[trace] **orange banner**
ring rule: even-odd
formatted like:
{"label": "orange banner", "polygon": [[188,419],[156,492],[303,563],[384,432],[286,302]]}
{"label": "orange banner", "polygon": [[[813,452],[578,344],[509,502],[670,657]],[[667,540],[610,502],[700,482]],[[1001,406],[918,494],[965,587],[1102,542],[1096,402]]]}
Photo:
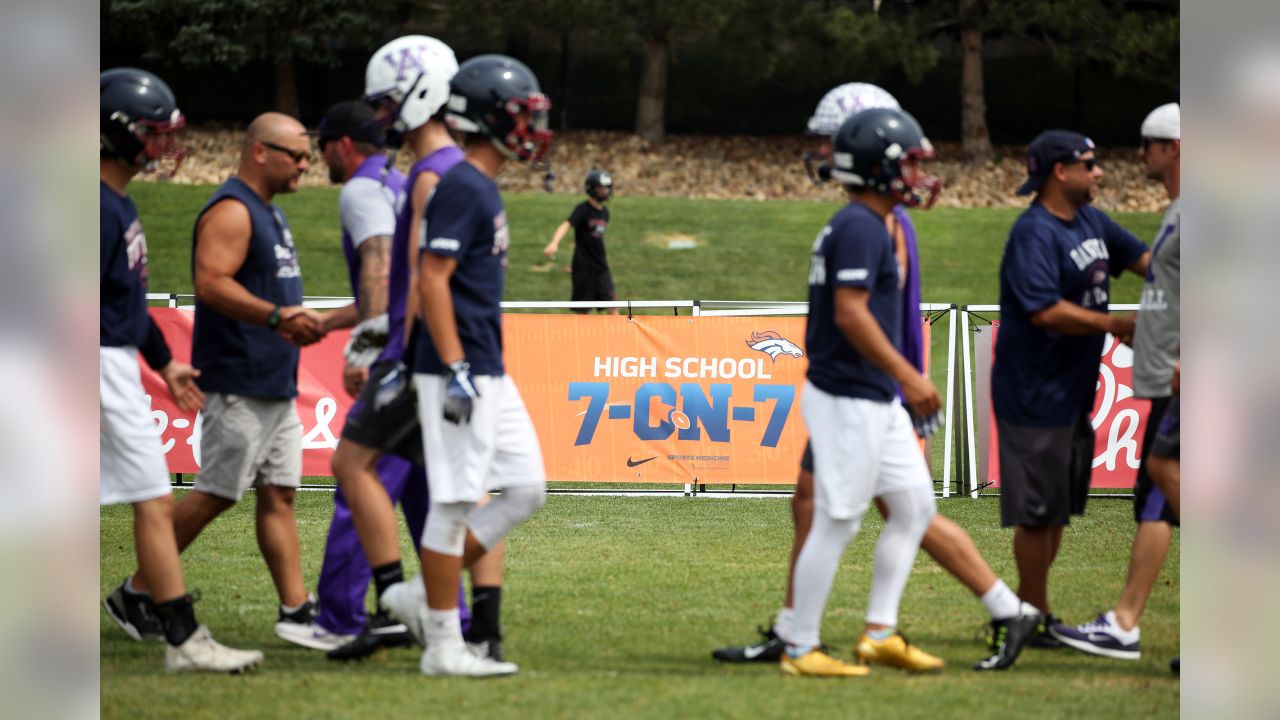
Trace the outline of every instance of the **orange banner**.
{"label": "orange banner", "polygon": [[637,316],[508,315],[504,318],[507,370],[515,378],[539,434],[549,479],[618,482],[793,483],[807,435],[799,411],[799,395],[807,365],[803,348],[804,318],[675,317]]}

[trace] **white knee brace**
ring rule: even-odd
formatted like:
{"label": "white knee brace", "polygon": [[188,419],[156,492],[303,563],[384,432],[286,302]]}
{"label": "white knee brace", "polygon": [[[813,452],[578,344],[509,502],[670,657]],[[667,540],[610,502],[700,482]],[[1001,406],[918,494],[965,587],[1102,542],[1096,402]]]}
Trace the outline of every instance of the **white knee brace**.
{"label": "white knee brace", "polygon": [[491,548],[499,542],[514,528],[526,520],[545,503],[545,486],[517,486],[504,489],[501,495],[494,497],[491,502],[477,510],[472,518],[470,529],[475,538],[487,549]]}
{"label": "white knee brace", "polygon": [[434,503],[430,506],[423,533],[421,544],[423,548],[442,554],[461,557],[463,554],[468,523],[475,509],[475,503],[459,502],[455,503]]}

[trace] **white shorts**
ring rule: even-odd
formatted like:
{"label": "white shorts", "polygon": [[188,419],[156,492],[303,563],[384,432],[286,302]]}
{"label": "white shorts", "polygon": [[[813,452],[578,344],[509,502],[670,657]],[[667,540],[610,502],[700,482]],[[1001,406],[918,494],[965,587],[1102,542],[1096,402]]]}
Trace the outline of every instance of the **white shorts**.
{"label": "white shorts", "polygon": [[440,375],[415,374],[419,416],[423,434],[423,447],[431,503],[478,502],[489,490],[520,486],[545,486],[545,469],[537,436],[531,420],[514,382],[509,376],[471,376],[480,397],[475,401],[470,422],[462,424],[449,423],[442,417],[447,378]]}
{"label": "white shorts", "polygon": [[159,429],[152,417],[151,406],[141,380],[137,347],[100,347],[100,471],[99,492],[101,504],[137,503],[170,494],[170,479]]}
{"label": "white shorts", "polygon": [[201,449],[201,466],[192,487],[198,491],[237,502],[249,487],[267,485],[291,488],[299,488],[301,477],[302,449],[302,428],[294,399],[267,399],[209,392],[202,412]]}
{"label": "white shorts", "polygon": [[859,518],[866,512],[872,498],[898,491],[932,486],[932,481],[906,409],[896,400],[885,402],[831,395],[806,382],[802,399],[802,413],[809,432],[814,458],[814,481],[815,503],[835,519]]}

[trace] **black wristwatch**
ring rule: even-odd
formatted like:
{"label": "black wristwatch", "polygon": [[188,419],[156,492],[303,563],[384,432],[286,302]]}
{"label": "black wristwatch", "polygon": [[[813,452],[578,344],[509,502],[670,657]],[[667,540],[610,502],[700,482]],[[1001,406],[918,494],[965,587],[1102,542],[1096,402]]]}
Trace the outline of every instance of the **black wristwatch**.
{"label": "black wristwatch", "polygon": [[273,307],[273,308],[266,318],[266,323],[269,328],[273,330],[277,329],[281,320],[281,309],[278,305]]}

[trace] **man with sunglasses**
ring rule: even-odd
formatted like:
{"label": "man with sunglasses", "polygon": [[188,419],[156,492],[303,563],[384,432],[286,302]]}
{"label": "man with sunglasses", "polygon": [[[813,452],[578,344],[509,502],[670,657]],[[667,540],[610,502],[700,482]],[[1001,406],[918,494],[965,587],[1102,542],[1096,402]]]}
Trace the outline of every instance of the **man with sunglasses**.
{"label": "man with sunglasses", "polygon": [[247,129],[237,172],[216,190],[197,218],[193,234],[193,272],[196,301],[191,364],[201,372],[197,381],[207,398],[203,409],[199,459],[201,467],[192,489],[174,507],[174,527],[180,552],[191,544],[209,523],[237,502],[251,485],[256,491],[258,543],[277,589],[280,605],[276,634],[289,641],[314,635],[315,602],[305,591],[293,499],[301,477],[301,423],[295,407],[300,346],[322,339],[335,316],[322,316],[302,306],[303,289],[295,246],[284,213],[270,201],[278,194],[294,192],[311,159],[310,140],[304,128],[294,117],[268,112],[255,119]]}
{"label": "man with sunglasses", "polygon": [[1127,660],[1141,659],[1138,624],[1171,545],[1172,529],[1179,522],[1178,432],[1179,398],[1175,381],[1178,365],[1180,334],[1180,110],[1175,102],[1158,107],[1143,121],[1141,157],[1147,178],[1162,182],[1172,200],[1164,215],[1153,247],[1134,335],[1133,387],[1136,397],[1152,399],[1142,446],[1142,462],[1135,485],[1135,519],[1138,523],[1125,585],[1116,607],[1077,627],[1054,626],[1052,634],[1065,644],[1091,654]]}
{"label": "man with sunglasses", "polygon": [[1018,596],[1041,611],[1051,629],[1048,576],[1070,516],[1084,513],[1094,456],[1094,432],[1090,418],[1105,337],[1108,333],[1124,344],[1133,342],[1134,318],[1108,315],[1109,278],[1127,270],[1145,276],[1150,256],[1144,243],[1093,206],[1103,172],[1096,159],[1094,143],[1083,135],[1065,130],[1049,130],[1036,137],[1027,149],[1028,178],[1018,190],[1018,195],[1036,194],[1030,207],[1014,222],[999,270],[1001,318],[992,373],[993,406],[997,422],[1001,487],[1001,523],[1014,529],[1013,551],[1019,574]]}

